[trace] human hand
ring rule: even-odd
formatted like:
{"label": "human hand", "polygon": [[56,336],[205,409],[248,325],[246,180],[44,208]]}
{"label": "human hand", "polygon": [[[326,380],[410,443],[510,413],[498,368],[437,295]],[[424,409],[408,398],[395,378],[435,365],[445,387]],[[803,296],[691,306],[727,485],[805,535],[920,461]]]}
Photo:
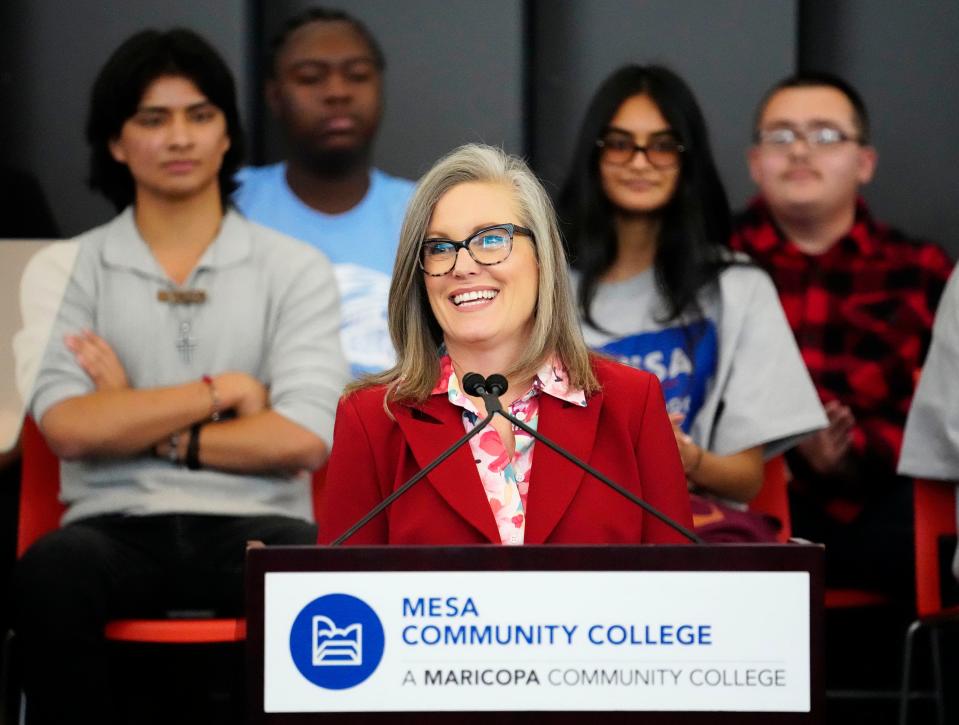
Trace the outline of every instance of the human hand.
{"label": "human hand", "polygon": [[855,425],[855,418],[850,408],[835,400],[830,400],[824,407],[829,422],[827,427],[809,436],[799,443],[797,449],[815,472],[825,475],[839,473],[852,441],[852,432]]}
{"label": "human hand", "polygon": [[246,373],[240,372],[227,372],[214,376],[213,383],[220,401],[221,410],[235,410],[238,417],[245,417],[265,410],[268,406],[268,392],[266,387],[259,381]]}
{"label": "human hand", "polygon": [[124,389],[130,386],[124,369],[114,351],[105,340],[90,330],[84,330],[78,334],[66,335],[64,339],[65,345],[73,354],[77,362],[87,374],[95,385],[98,391]]}
{"label": "human hand", "polygon": [[680,453],[685,473],[688,476],[694,473],[698,468],[701,462],[704,453],[703,449],[696,445],[690,436],[683,432],[681,425],[685,417],[683,413],[670,413],[669,417]]}

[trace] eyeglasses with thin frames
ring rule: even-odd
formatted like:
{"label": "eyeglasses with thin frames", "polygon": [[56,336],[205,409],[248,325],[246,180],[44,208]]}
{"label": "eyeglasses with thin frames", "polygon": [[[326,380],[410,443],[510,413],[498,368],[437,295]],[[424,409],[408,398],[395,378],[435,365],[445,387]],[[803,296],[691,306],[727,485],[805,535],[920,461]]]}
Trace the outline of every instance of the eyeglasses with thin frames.
{"label": "eyeglasses with thin frames", "polygon": [[528,237],[535,243],[533,232],[528,228],[510,223],[492,225],[476,231],[472,236],[461,241],[442,239],[426,239],[421,246],[419,264],[425,275],[439,277],[454,271],[459,249],[465,249],[472,259],[479,264],[486,266],[499,264],[507,260],[512,251],[514,235],[518,233]]}
{"label": "eyeglasses with thin frames", "polygon": [[755,143],[771,151],[786,152],[798,141],[802,141],[812,151],[833,149],[850,142],[860,144],[861,140],[857,137],[847,133],[836,127],[828,125],[822,125],[804,129],[787,126],[758,130],[755,137]]}
{"label": "eyeglasses with thin frames", "polygon": [[596,141],[596,146],[600,148],[603,159],[611,164],[622,165],[630,163],[638,152],[643,153],[650,165],[658,169],[667,169],[674,168],[679,165],[682,154],[686,149],[677,139],[670,134],[665,133],[652,135],[645,146],[636,143],[630,135],[616,131],[607,131],[605,135]]}

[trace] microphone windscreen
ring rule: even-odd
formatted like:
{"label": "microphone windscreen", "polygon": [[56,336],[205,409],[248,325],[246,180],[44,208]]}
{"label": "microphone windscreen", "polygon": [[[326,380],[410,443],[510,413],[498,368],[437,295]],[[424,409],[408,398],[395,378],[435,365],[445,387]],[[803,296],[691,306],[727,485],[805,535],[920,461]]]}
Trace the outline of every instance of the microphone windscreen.
{"label": "microphone windscreen", "polygon": [[472,396],[478,396],[486,390],[486,380],[481,374],[474,372],[469,372],[464,375],[462,382],[464,392]]}
{"label": "microphone windscreen", "polygon": [[504,375],[498,374],[493,374],[486,379],[486,389],[488,390],[494,395],[498,397],[504,394],[508,388],[508,382]]}

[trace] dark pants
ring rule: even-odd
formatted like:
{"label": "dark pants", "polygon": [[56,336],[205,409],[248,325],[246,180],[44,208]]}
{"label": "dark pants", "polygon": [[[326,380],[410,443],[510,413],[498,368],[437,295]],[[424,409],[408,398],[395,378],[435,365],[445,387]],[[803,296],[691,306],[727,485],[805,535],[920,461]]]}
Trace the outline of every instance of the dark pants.
{"label": "dark pants", "polygon": [[790,490],[790,501],[793,535],[825,545],[825,578],[827,587],[861,588],[887,593],[906,606],[914,602],[915,583],[912,488],[911,480],[898,479],[886,486],[867,501],[862,511],[853,521],[846,523],[835,520],[826,514],[820,502],[795,491]]}
{"label": "dark pants", "polygon": [[315,544],[316,526],[303,521],[284,517],[233,517],[182,515],[157,516],[109,516],[87,519],[67,526],[40,539],[24,554],[15,571],[14,627],[23,668],[29,724],[109,723],[114,712],[103,627],[110,619],[163,617],[170,610],[211,612],[217,616],[239,616],[243,610],[243,565],[247,540],[258,540],[270,545]]}
{"label": "dark pants", "polygon": [[[19,460],[0,469],[0,594],[0,637],[11,627],[11,605],[10,598],[6,593],[12,590],[12,574],[16,559],[20,481],[20,469]],[[5,666],[0,653],[0,670]]]}

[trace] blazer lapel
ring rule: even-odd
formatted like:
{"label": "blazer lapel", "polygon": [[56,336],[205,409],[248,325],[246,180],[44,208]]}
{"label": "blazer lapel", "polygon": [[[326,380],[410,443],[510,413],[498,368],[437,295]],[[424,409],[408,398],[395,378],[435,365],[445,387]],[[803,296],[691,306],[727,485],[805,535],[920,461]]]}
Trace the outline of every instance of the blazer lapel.
{"label": "blazer lapel", "polygon": [[[427,476],[428,481],[452,508],[492,543],[501,543],[498,530],[472,455],[469,443],[465,443],[452,455]],[[414,407],[399,405],[392,408],[418,467],[425,468],[465,433],[461,417],[461,408],[451,405],[444,396],[431,396],[427,401]]]}
{"label": "blazer lapel", "polygon": [[[527,505],[527,518],[525,532],[525,544],[542,544],[546,541],[566,511],[586,475],[584,471],[540,442],[535,442],[531,477]],[[601,391],[588,396],[588,404],[585,408],[558,399],[546,394],[540,395],[540,407],[537,431],[581,460],[588,462],[594,445],[603,400]]]}

